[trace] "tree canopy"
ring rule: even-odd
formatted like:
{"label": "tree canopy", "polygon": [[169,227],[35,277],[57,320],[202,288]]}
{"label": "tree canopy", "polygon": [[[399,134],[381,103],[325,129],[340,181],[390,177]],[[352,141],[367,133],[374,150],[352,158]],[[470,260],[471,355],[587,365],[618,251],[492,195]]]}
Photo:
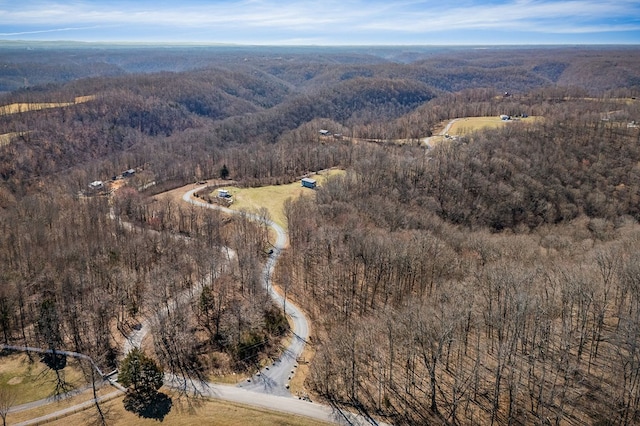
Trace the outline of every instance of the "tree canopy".
{"label": "tree canopy", "polygon": [[134,348],[122,361],[118,377],[121,384],[137,394],[151,394],[156,393],[163,383],[163,371],[161,367],[156,364],[154,360],[149,357],[138,348]]}
{"label": "tree canopy", "polygon": [[163,384],[163,370],[157,363],[138,348],[134,348],[122,361],[118,379],[120,383],[128,388],[128,392],[123,401],[125,409],[136,414],[141,417],[162,420],[170,411],[172,404],[171,399],[165,394],[158,391]]}

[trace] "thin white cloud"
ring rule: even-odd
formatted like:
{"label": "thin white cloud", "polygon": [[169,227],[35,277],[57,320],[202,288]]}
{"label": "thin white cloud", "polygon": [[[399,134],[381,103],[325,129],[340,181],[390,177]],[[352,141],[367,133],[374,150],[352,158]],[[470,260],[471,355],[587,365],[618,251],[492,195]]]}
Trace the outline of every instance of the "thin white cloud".
{"label": "thin white cloud", "polygon": [[260,38],[272,40],[328,40],[340,36],[347,39],[374,34],[433,34],[446,31],[487,30],[565,34],[574,34],[608,32],[632,32],[640,30],[640,3],[636,0],[603,1],[587,0],[497,0],[488,2],[477,0],[458,0],[454,6],[440,0],[408,0],[393,2],[382,0],[330,0],[321,2],[310,0],[230,0],[211,4],[188,0],[172,6],[147,0],[135,2],[107,2],[83,0],[73,2],[24,0],[19,2],[0,0],[0,28],[11,28],[0,36],[15,36],[50,32],[77,31],[104,26],[124,26],[136,30],[136,34],[147,33],[159,29],[191,30],[205,37],[219,37],[225,30],[238,39],[246,36],[241,33],[261,34]]}
{"label": "thin white cloud", "polygon": [[420,32],[434,32],[447,30],[494,29],[540,32],[577,32],[626,31],[638,29],[638,25],[630,25],[626,22],[615,23],[613,19],[634,16],[639,17],[638,5],[634,2],[635,12],[630,6],[630,2],[560,1],[543,1],[520,0],[501,4],[485,5],[467,5],[452,8],[429,10],[393,16],[384,19],[363,24],[360,28],[372,30]]}
{"label": "thin white cloud", "polygon": [[79,22],[96,23],[117,23],[170,25],[174,26],[187,25],[203,26],[216,24],[231,25],[241,23],[245,25],[273,27],[280,26],[293,27],[342,22],[352,13],[347,13],[345,18],[339,18],[348,10],[344,10],[339,14],[325,13],[333,8],[328,3],[325,7],[317,4],[297,3],[283,3],[260,1],[240,1],[213,5],[192,5],[188,3],[171,8],[153,5],[130,5],[127,10],[118,10],[105,5],[92,5],[85,3],[64,4],[54,3],[34,5],[27,3],[13,10],[6,8],[0,9],[0,22],[20,22],[26,25],[66,24]]}
{"label": "thin white cloud", "polygon": [[40,34],[62,32],[67,32],[83,30],[91,30],[101,28],[103,28],[99,26],[91,26],[87,27],[77,27],[57,28],[42,30],[25,31],[15,32],[0,33],[0,37],[7,36],[14,36],[27,35]]}

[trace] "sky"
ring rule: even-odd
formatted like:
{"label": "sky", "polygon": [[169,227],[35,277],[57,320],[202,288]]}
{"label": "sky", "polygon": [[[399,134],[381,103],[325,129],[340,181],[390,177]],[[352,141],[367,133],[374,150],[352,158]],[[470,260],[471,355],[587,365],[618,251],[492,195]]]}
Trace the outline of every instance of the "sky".
{"label": "sky", "polygon": [[294,0],[219,0],[213,1],[191,0],[142,0],[136,1],[98,0],[57,1],[53,0],[0,0],[0,40],[22,40],[107,42],[210,43],[260,45],[481,45],[572,44],[640,44],[640,0],[485,0],[398,0],[336,0],[316,1]]}

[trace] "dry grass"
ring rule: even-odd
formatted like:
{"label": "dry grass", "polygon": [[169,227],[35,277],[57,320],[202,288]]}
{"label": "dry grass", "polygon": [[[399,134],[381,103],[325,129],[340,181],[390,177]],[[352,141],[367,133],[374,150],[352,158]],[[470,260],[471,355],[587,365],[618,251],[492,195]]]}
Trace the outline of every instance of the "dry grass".
{"label": "dry grass", "polygon": [[20,135],[21,134],[17,132],[13,132],[13,133],[0,134],[0,147],[4,146],[9,144],[13,138]]}
{"label": "dry grass", "polygon": [[96,99],[96,96],[94,95],[89,95],[87,96],[81,96],[75,97],[75,104],[83,103],[91,101]]}
{"label": "dry grass", "polygon": [[[170,395],[174,401],[170,413],[163,419],[162,424],[183,426],[192,425],[216,425],[237,426],[250,424],[254,426],[266,426],[281,425],[318,426],[327,425],[327,423],[299,416],[245,406],[230,402],[208,399],[198,401],[191,408],[184,402],[177,399],[174,395]],[[134,426],[157,425],[157,420],[140,418],[133,414],[123,409],[123,396],[104,404],[108,414],[108,424],[115,426],[123,425]],[[52,422],[47,424],[57,426],[75,426],[86,425],[94,414],[94,410],[89,409]]]}
{"label": "dry grass", "polygon": [[3,106],[0,107],[0,115],[6,115],[24,112],[35,111],[44,109],[64,107],[87,102],[95,99],[95,96],[80,96],[75,98],[74,102],[61,102],[39,103],[15,103]]}
{"label": "dry grass", "polygon": [[[284,202],[289,198],[295,199],[300,196],[311,196],[315,194],[314,190],[302,187],[299,181],[293,183],[284,185],[276,185],[253,188],[241,188],[232,186],[222,188],[227,189],[234,199],[231,209],[236,210],[246,210],[254,213],[263,207],[268,209],[271,219],[286,230],[286,221],[283,209]],[[320,174],[309,176],[317,181],[320,187],[327,177],[344,172],[340,170],[329,170]],[[212,196],[217,196],[217,188],[216,191]]]}
{"label": "dry grass", "polygon": [[310,394],[304,385],[310,371],[310,363],[313,359],[315,355],[315,348],[309,344],[306,344],[301,357],[303,362],[298,362],[296,371],[290,382],[290,390],[293,396],[307,396]]}
{"label": "dry grass", "polygon": [[[51,414],[57,411],[65,409],[90,401],[93,397],[93,393],[91,389],[89,389],[81,393],[72,397],[52,402],[32,409],[11,413],[7,417],[7,424],[13,424],[28,421]],[[98,390],[98,396],[102,396],[112,394],[116,391],[114,387],[109,386],[105,386]],[[88,412],[89,408],[82,411]]]}
{"label": "dry grass", "polygon": [[449,135],[461,136],[469,134],[479,130],[500,128],[515,122],[532,123],[541,120],[541,117],[530,117],[519,119],[518,121],[512,120],[501,120],[500,117],[467,117],[458,119],[448,130]]}
{"label": "dry grass", "polygon": [[579,98],[565,97],[564,100],[569,101],[580,99],[589,101],[600,102],[607,102],[620,103],[628,105],[631,105],[635,103],[640,101],[636,98],[601,98],[587,97]]}
{"label": "dry grass", "polygon": [[[30,361],[27,355],[23,354],[17,354],[0,357],[0,387],[7,388],[16,393],[17,397],[14,405],[22,404],[47,398],[53,395],[55,387],[55,372],[39,361],[37,355],[34,355],[34,362]],[[75,360],[69,357],[67,366],[63,371],[65,375],[65,380],[74,388],[78,388],[86,384],[82,373],[78,367]]]}

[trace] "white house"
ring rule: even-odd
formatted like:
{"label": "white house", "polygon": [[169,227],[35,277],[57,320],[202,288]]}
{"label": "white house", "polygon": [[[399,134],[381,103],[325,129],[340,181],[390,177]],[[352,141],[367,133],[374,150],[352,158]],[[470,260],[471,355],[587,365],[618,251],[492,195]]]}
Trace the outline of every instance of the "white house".
{"label": "white house", "polygon": [[94,190],[99,190],[104,188],[104,184],[103,181],[98,180],[91,182],[89,185],[90,188]]}

